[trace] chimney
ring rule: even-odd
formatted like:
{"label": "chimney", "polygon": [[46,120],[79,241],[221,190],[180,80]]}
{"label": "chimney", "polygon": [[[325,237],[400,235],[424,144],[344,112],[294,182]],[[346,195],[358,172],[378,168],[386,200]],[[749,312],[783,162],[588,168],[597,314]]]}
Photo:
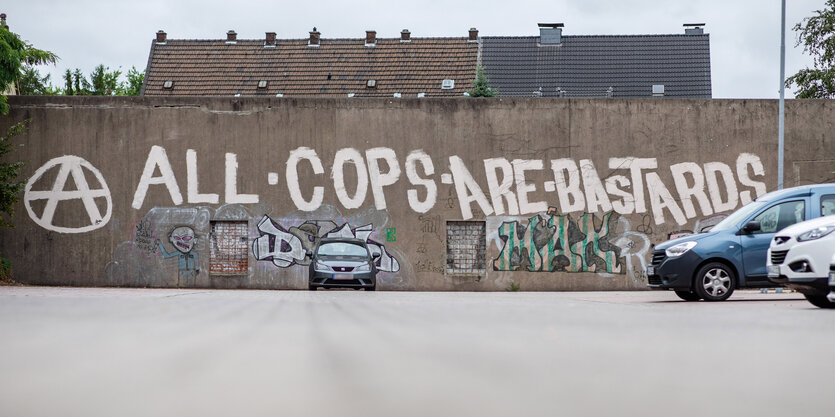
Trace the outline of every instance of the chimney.
{"label": "chimney", "polygon": [[376,31],[371,30],[367,30],[369,31],[366,31],[365,46],[367,47],[371,47],[376,46]]}
{"label": "chimney", "polygon": [[560,45],[561,43],[562,28],[564,27],[564,23],[539,23],[540,37],[539,44],[540,46],[549,45]]}
{"label": "chimney", "polygon": [[226,43],[230,44],[231,43],[236,43],[236,37],[237,35],[235,31],[233,30],[229,30],[227,33],[227,38]]}
{"label": "chimney", "polygon": [[469,31],[469,37],[468,42],[477,42],[478,40],[478,32],[477,28],[470,28]]}
{"label": "chimney", "polygon": [[0,13],[0,26],[8,30],[9,28],[9,27],[6,22],[6,17],[8,16],[4,13]]}
{"label": "chimney", "polygon": [[312,31],[309,32],[310,35],[309,40],[308,46],[311,47],[319,47],[320,45],[320,32],[317,31],[316,27],[313,27]]}
{"label": "chimney", "polygon": [[264,46],[267,47],[275,47],[276,45],[276,33],[274,32],[266,32],[265,37],[265,42]]}
{"label": "chimney", "polygon": [[407,29],[403,29],[401,32],[401,39],[400,41],[404,43],[406,42],[410,42],[410,31]]}
{"label": "chimney", "polygon": [[704,34],[703,28],[701,27],[705,26],[705,23],[686,23],[683,25],[685,28],[685,34],[688,35],[700,35]]}
{"label": "chimney", "polygon": [[167,34],[163,30],[159,30],[156,34],[156,43],[165,43],[167,38]]}

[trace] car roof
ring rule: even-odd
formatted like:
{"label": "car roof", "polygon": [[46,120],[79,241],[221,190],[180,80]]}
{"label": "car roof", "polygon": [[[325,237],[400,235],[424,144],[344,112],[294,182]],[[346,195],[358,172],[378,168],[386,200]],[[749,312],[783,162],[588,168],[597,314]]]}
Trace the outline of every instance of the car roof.
{"label": "car roof", "polygon": [[826,184],[819,184],[800,186],[783,189],[770,192],[758,198],[757,201],[769,202],[788,198],[808,196],[814,193],[830,192],[835,193],[835,183],[830,183]]}

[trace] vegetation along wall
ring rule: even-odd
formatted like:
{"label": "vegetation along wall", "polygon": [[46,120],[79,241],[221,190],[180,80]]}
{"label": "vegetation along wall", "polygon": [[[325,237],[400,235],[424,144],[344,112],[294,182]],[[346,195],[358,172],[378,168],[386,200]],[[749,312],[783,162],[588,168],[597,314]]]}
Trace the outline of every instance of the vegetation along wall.
{"label": "vegetation along wall", "polygon": [[[27,162],[21,173],[28,183],[14,216],[15,228],[0,231],[0,254],[12,260],[16,281],[33,284],[123,286],[307,289],[308,250],[325,236],[351,236],[367,240],[377,260],[379,290],[453,290],[502,291],[513,285],[525,290],[617,290],[646,288],[645,268],[652,246],[673,236],[704,230],[740,206],[777,187],[777,102],[772,100],[575,99],[351,99],[10,97],[11,114],[0,119],[0,129],[30,118],[30,127],[16,139],[25,145],[9,157]],[[829,101],[794,100],[786,103],[786,186],[832,181],[835,170],[835,106]]]}

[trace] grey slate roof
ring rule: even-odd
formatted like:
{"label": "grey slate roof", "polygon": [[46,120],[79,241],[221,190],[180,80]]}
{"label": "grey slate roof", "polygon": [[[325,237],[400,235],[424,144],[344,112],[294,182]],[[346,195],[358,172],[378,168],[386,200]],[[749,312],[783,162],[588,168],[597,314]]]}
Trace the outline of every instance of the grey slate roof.
{"label": "grey slate roof", "polygon": [[674,35],[562,36],[562,44],[538,46],[539,36],[517,37],[483,37],[481,61],[491,86],[498,89],[498,96],[511,97],[536,97],[539,90],[542,97],[651,97],[653,84],[664,84],[666,97],[687,98],[712,98],[711,80],[709,34]]}

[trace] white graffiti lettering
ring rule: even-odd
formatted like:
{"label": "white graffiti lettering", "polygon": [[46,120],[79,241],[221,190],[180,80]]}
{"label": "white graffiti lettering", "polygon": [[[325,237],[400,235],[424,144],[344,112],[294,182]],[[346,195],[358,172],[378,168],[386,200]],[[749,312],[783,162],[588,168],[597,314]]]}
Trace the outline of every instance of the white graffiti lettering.
{"label": "white graffiti lettering", "polygon": [[647,210],[644,197],[644,186],[641,171],[645,169],[648,170],[657,168],[657,160],[654,158],[644,158],[628,157],[624,158],[609,158],[609,169],[629,169],[632,184],[633,198],[636,213],[645,213]]}
{"label": "white graffiti lettering", "polygon": [[458,155],[449,156],[450,168],[457,195],[461,208],[462,217],[465,221],[473,217],[471,207],[471,203],[476,202],[487,217],[493,213],[492,207],[480,187],[466,167],[462,159]]}
{"label": "white graffiti lettering", "polygon": [[[500,215],[505,214],[503,199],[507,202],[507,214],[512,215],[519,215],[518,203],[515,194],[511,189],[513,185],[513,168],[510,162],[503,158],[492,158],[484,160],[485,172],[489,191],[490,190],[493,209],[496,215]],[[500,182],[497,176],[497,170],[501,170],[502,180]]]}
{"label": "white graffiti lettering", "polygon": [[[766,193],[766,184],[753,178],[766,176],[759,156],[742,152],[736,159],[735,170],[727,163],[715,161],[703,163],[683,162],[670,165],[668,175],[661,171],[657,158],[613,157],[608,159],[608,172],[602,177],[593,160],[562,158],[550,160],[552,179],[540,184],[532,180],[546,165],[546,160],[493,158],[482,160],[487,188],[483,189],[461,156],[453,155],[448,158],[448,172],[440,173],[441,183],[455,188],[444,201],[447,208],[454,208],[456,196],[462,219],[495,215],[524,215],[546,211],[554,193],[558,204],[554,206],[560,214],[611,212],[627,215],[651,212],[652,221],[661,225],[669,215],[679,226],[697,217],[730,211]],[[365,205],[370,187],[375,209],[387,210],[386,192],[401,180],[401,165],[394,150],[386,147],[374,147],[363,152],[353,148],[339,149],[335,154],[331,168],[334,192],[340,204],[346,209],[359,209]],[[421,188],[405,188],[409,208],[418,213],[426,213],[435,207],[439,191],[433,158],[422,150],[413,150],[408,155],[403,166],[410,185],[425,188],[426,197],[420,200]],[[304,146],[291,151],[286,163],[286,184],[290,199],[298,210],[309,212],[316,210],[324,203],[325,187],[319,184],[312,187],[312,197],[304,198],[299,177],[310,178],[299,162],[309,160],[314,176],[326,172],[315,150]],[[140,209],[150,185],[165,185],[173,203],[178,206],[184,202],[164,147],[152,146],[135,192],[132,207]],[[259,194],[238,194],[237,154],[226,153],[225,203],[252,204],[259,202]],[[218,204],[219,196],[214,193],[199,193],[196,150],[187,150],[186,155],[188,203]],[[353,165],[356,175],[355,190],[346,189],[345,165]],[[271,185],[278,184],[278,174],[270,172],[267,176]],[[662,178],[672,178],[672,184],[665,184]],[[537,188],[541,184],[547,197]],[[418,174],[418,165],[422,166],[422,174]],[[535,195],[539,201],[530,201]]]}
{"label": "white graffiti lettering", "polygon": [[[106,225],[111,217],[113,206],[110,191],[100,171],[87,161],[77,156],[68,155],[51,159],[37,170],[27,182],[25,186],[24,197],[24,203],[29,216],[35,223],[48,230],[64,233],[81,233],[97,229]],[[70,200],[82,200],[90,224],[79,227],[72,227],[56,225],[53,221],[58,204]],[[33,190],[33,186],[40,181],[46,172],[57,167],[58,172],[51,189],[43,191]],[[91,190],[84,173],[85,169],[91,172],[99,183],[101,188]],[[38,200],[47,200],[42,212],[37,216],[31,202]],[[96,198],[104,198],[106,202],[105,213],[103,217],[95,201]],[[66,184],[71,175],[76,190],[66,190]]]}
{"label": "white graffiti lettering", "polygon": [[419,201],[417,190],[411,188],[407,192],[407,197],[411,208],[418,213],[426,213],[435,205],[438,193],[436,184],[433,180],[421,178],[417,173],[416,164],[418,162],[423,166],[425,175],[430,176],[434,174],[434,166],[431,157],[422,150],[415,150],[408,155],[406,161],[406,175],[412,185],[419,185],[425,187],[427,195],[425,200]]}
{"label": "white graffiti lettering", "polygon": [[[742,185],[755,188],[757,197],[766,193],[766,187],[764,183],[752,180],[748,171],[748,166],[752,167],[754,175],[759,176],[764,176],[765,174],[762,162],[758,156],[748,153],[741,153],[737,159],[736,164],[737,174]],[[753,199],[749,190],[745,190],[740,193],[741,205],[749,204]]]}
{"label": "white graffiti lettering", "polygon": [[564,158],[550,161],[555,180],[560,207],[562,212],[566,213],[585,210],[585,198],[580,189],[580,173],[575,161],[571,159]]}
{"label": "white graffiti lettering", "polygon": [[187,166],[187,200],[190,204],[201,203],[218,204],[219,200],[219,195],[215,193],[200,194],[198,188],[197,161],[197,154],[195,150],[189,149],[186,154]]}
{"label": "white graffiti lettering", "polygon": [[[381,147],[370,149],[366,151],[366,158],[368,166],[369,177],[376,208],[382,210],[387,208],[383,187],[396,183],[399,178],[401,171],[394,150],[388,148]],[[383,174],[380,170],[379,161],[383,160],[389,167],[389,171]]]}
{"label": "white graffiti lettering", "polygon": [[545,201],[531,202],[528,201],[528,194],[536,191],[536,185],[526,182],[526,178],[525,171],[543,170],[543,162],[540,160],[525,160],[517,159],[512,162],[514,176],[515,176],[519,210],[524,213],[541,212],[547,210],[548,205]]}
{"label": "white graffiti lettering", "polygon": [[[168,190],[172,201],[175,205],[179,205],[183,203],[183,199],[164,147],[152,146],[147,158],[145,166],[138,185],[135,191],[133,200],[132,207],[137,210],[141,208],[150,185],[164,184]],[[159,167],[160,176],[154,177],[154,173]]]}
{"label": "white graffiti lettering", "polygon": [[[687,217],[692,218],[696,217],[696,212],[691,198],[695,197],[701,209],[703,216],[709,216],[713,214],[710,202],[705,191],[705,181],[702,169],[696,163],[686,162],[670,166],[671,171],[677,191],[679,195],[682,207]],[[692,186],[688,185],[685,174],[689,174],[693,182]]]}
{"label": "white graffiti lettering", "polygon": [[225,169],[225,202],[228,204],[253,204],[259,202],[259,196],[256,194],[239,194],[237,190],[237,170],[238,168],[237,155],[233,153],[225,153]]}
{"label": "white graffiti lettering", "polygon": [[306,147],[299,147],[291,152],[287,160],[285,176],[289,194],[296,207],[304,211],[313,211],[320,207],[323,201],[324,195],[324,187],[315,185],[312,197],[310,201],[305,200],[301,192],[298,174],[298,165],[301,160],[305,159],[309,161],[313,169],[314,174],[323,174],[324,170],[321,161],[314,150]]}
{"label": "white graffiti lettering", "polygon": [[591,214],[598,212],[598,208],[603,212],[607,212],[612,210],[612,205],[608,196],[600,179],[593,163],[591,160],[584,159],[580,161],[580,167],[588,210]]}
{"label": "white graffiti lettering", "polygon": [[[351,148],[346,148],[338,151],[335,156],[332,171],[332,175],[335,192],[340,203],[346,208],[352,209],[361,207],[365,199],[368,186],[368,174],[366,170],[363,157],[358,150]],[[345,186],[344,177],[344,167],[346,163],[351,163],[356,167],[357,181],[356,191],[353,196],[349,196]]]}

